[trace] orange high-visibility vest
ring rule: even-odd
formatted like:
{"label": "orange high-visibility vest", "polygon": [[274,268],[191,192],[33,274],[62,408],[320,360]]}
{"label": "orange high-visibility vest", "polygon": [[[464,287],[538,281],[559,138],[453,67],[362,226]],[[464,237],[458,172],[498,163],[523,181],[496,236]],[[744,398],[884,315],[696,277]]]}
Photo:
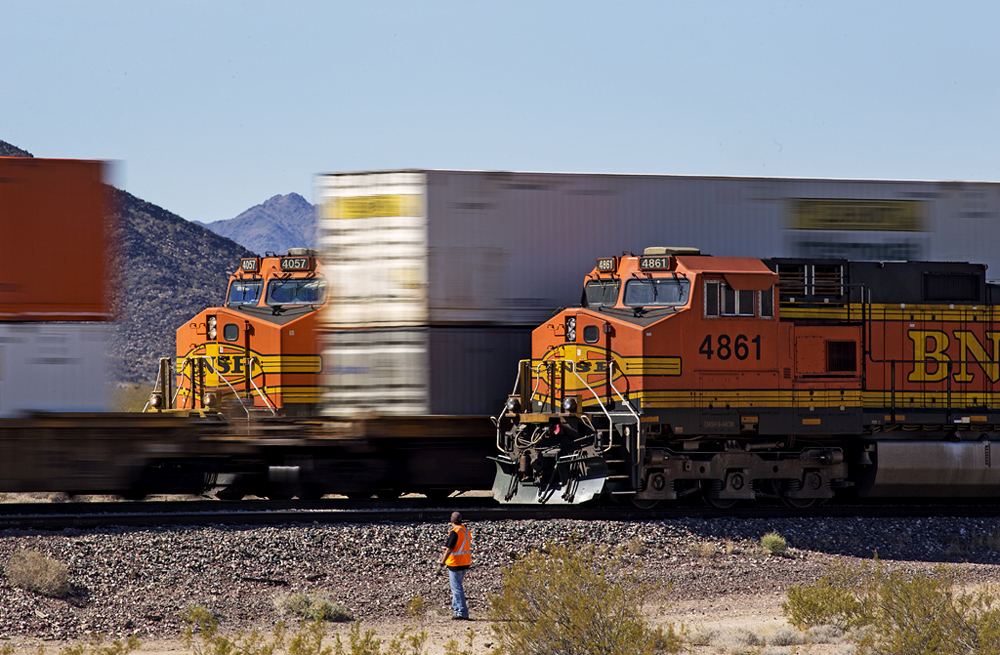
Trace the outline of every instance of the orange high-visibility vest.
{"label": "orange high-visibility vest", "polygon": [[451,531],[458,533],[456,544],[453,550],[446,560],[446,565],[450,567],[467,566],[471,566],[471,550],[470,537],[467,530],[463,525],[453,526]]}

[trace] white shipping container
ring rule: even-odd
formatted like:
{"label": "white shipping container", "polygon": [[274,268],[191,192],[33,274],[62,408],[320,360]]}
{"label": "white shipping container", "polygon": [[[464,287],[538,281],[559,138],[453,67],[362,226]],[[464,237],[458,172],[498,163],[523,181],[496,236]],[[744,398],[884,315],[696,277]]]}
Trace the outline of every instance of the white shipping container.
{"label": "white shipping container", "polygon": [[15,417],[33,411],[72,412],[92,412],[109,411],[109,369],[106,354],[111,324],[103,323],[0,323],[0,417]]}
{"label": "white shipping container", "polygon": [[[317,201],[321,205],[320,240],[331,281],[331,300],[323,322],[333,330],[500,326],[528,329],[544,321],[558,308],[579,303],[583,279],[598,258],[640,251],[649,246],[691,246],[716,256],[842,258],[860,260],[937,260],[984,262],[1000,275],[1000,183],[987,183],[484,172],[425,170],[321,175],[318,180]],[[435,407],[430,379],[438,373],[427,350],[425,406]],[[511,353],[508,371],[484,371],[481,376],[514,376],[514,363],[528,352]],[[326,351],[331,371],[340,365],[336,346]],[[333,413],[355,408],[348,401]],[[462,368],[475,368],[474,356]],[[381,379],[388,388],[397,379]],[[366,386],[377,389],[376,376]]]}

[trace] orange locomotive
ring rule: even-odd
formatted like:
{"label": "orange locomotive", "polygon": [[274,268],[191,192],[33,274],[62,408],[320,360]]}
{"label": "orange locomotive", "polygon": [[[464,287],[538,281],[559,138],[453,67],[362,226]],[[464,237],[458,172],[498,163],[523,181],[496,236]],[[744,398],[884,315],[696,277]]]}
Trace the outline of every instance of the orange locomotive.
{"label": "orange locomotive", "polygon": [[1000,464],[991,466],[1000,423],[1000,316],[996,316],[1000,287],[986,282],[984,265],[932,262],[864,262],[710,257],[691,249],[650,248],[641,256],[602,257],[585,280],[581,306],[564,310],[533,331],[531,360],[521,361],[518,392],[508,399],[506,413],[498,419],[498,450],[494,496],[503,503],[580,503],[605,494],[646,507],[695,494],[717,507],[768,496],[801,508],[842,491],[860,496],[1000,496]]}
{"label": "orange locomotive", "polygon": [[241,404],[248,411],[236,410],[235,416],[250,414],[250,410],[290,416],[313,414],[321,395],[320,378],[322,363],[316,339],[319,311],[326,303],[327,283],[315,252],[308,249],[290,249],[287,255],[246,258],[241,260],[240,269],[230,276],[225,306],[204,310],[177,330],[177,407],[190,409]]}

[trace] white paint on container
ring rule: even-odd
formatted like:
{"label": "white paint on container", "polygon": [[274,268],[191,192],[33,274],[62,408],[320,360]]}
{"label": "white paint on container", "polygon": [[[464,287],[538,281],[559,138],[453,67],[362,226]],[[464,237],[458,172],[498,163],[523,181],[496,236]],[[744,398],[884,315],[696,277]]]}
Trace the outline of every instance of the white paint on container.
{"label": "white paint on container", "polygon": [[68,412],[96,412],[109,410],[108,365],[106,354],[111,324],[103,323],[0,323],[0,417],[15,417],[33,411]]}

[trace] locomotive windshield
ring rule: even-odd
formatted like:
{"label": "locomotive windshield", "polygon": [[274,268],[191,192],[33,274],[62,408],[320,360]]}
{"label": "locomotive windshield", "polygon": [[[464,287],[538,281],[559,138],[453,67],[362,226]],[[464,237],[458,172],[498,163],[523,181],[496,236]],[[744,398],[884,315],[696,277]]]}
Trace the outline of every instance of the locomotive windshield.
{"label": "locomotive windshield", "polygon": [[253,305],[257,304],[261,295],[263,285],[261,279],[249,280],[241,280],[237,279],[232,282],[226,302],[226,306]]}
{"label": "locomotive windshield", "polygon": [[688,299],[690,283],[686,278],[677,277],[669,278],[632,278],[625,285],[624,304],[631,307],[668,306],[686,305]]}
{"label": "locomotive windshield", "polygon": [[318,277],[310,278],[297,278],[273,280],[269,283],[267,290],[266,303],[271,306],[282,305],[318,305],[324,302],[326,295],[326,282],[324,278]]}
{"label": "locomotive windshield", "polygon": [[585,306],[591,307],[592,306],[613,306],[617,303],[621,282],[619,279],[601,279],[587,282],[585,289]]}

